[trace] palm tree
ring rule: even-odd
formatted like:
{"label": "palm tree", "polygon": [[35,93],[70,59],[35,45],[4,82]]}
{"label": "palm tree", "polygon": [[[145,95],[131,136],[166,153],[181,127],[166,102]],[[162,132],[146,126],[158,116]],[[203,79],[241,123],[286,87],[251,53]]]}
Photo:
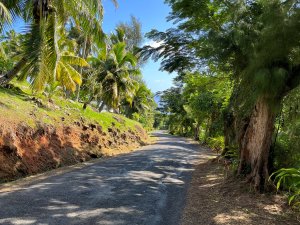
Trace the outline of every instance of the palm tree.
{"label": "palm tree", "polygon": [[19,34],[14,31],[15,30],[10,30],[0,37],[0,57],[1,63],[0,74],[12,69],[13,66],[15,61],[19,58],[15,56],[21,52],[21,41],[23,37]]}
{"label": "palm tree", "polygon": [[[86,60],[92,53],[93,52],[97,51],[97,45],[94,44],[93,38],[91,35],[87,35],[81,32],[81,31],[80,27],[76,26],[75,27],[73,23],[70,30],[68,33],[68,38],[75,42],[76,42],[76,48],[74,48],[77,55]],[[80,96],[81,92],[81,86],[78,85],[76,96],[76,101],[79,101]],[[83,75],[86,75],[86,70],[85,72],[81,66],[79,73]],[[82,82],[84,82],[89,81],[84,76]],[[93,83],[89,83],[89,85],[93,85]]]}
{"label": "palm tree", "polygon": [[118,42],[112,46],[112,47],[108,52],[106,48],[104,48],[100,51],[97,58],[92,58],[91,63],[94,68],[96,68],[93,73],[92,77],[96,77],[97,83],[102,86],[101,90],[102,92],[101,97],[103,102],[110,108],[114,109],[115,111],[119,111],[120,103],[122,99],[127,99],[127,101],[132,102],[135,91],[138,86],[138,82],[131,78],[140,74],[140,70],[135,68],[137,62],[137,58],[131,53],[126,51],[126,44],[123,42]]}
{"label": "palm tree", "polygon": [[148,111],[155,106],[155,103],[153,99],[153,94],[152,94],[150,89],[148,89],[144,82],[139,82],[138,88],[136,90],[132,99],[131,104],[129,102],[125,102],[123,105],[126,117],[132,117],[132,114],[135,113],[144,113]]}
{"label": "palm tree", "polygon": [[[69,20],[73,22],[81,28],[81,32],[87,35],[91,35],[94,37],[94,41],[99,44],[103,41],[104,35],[101,27],[101,23],[103,11],[101,1],[89,0],[12,0],[7,0],[2,3],[7,6],[7,9],[11,9],[14,15],[20,15],[26,23],[27,33],[22,45],[23,47],[19,62],[16,63],[13,69],[9,71],[0,78],[0,84],[6,84],[20,72],[21,77],[30,77],[34,87],[39,87],[39,80],[52,80],[55,78],[56,68],[59,63],[60,55],[58,41],[61,35],[66,28]],[[17,3],[14,5],[11,3],[13,2]]]}

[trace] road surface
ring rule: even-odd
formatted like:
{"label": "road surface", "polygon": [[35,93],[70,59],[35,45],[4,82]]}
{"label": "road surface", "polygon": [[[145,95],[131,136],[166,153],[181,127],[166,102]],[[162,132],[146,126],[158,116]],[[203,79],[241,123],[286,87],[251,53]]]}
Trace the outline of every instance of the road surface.
{"label": "road surface", "polygon": [[158,131],[155,135],[159,138],[156,144],[143,147],[138,151],[108,159],[91,162],[82,168],[69,171],[37,181],[33,181],[21,188],[6,192],[0,191],[0,224],[16,224],[65,225],[69,224],[90,225],[94,224],[107,225],[178,225],[185,201],[187,188],[192,174],[193,166],[206,156],[198,145],[190,143],[186,139],[171,136]]}

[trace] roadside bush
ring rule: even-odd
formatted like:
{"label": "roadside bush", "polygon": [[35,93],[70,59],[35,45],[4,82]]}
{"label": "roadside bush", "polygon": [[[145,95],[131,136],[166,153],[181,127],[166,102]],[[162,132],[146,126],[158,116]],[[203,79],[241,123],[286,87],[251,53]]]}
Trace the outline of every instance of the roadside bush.
{"label": "roadside bush", "polygon": [[207,140],[207,144],[211,149],[215,151],[220,152],[221,152],[223,148],[224,150],[225,145],[224,144],[224,138],[223,136],[220,136],[216,137],[209,137]]}
{"label": "roadside bush", "polygon": [[270,177],[270,179],[274,178],[274,182],[275,182],[277,190],[281,188],[284,190],[288,191],[289,196],[288,200],[289,204],[296,208],[300,209],[300,169],[294,168],[283,168],[273,173]]}
{"label": "roadside bush", "polygon": [[299,149],[300,143],[300,123],[294,122],[296,123],[292,124],[287,128],[281,131],[278,135],[277,141],[275,146],[274,159],[274,165],[275,169],[288,168],[293,167],[298,168],[300,164],[300,153]]}
{"label": "roadside bush", "polygon": [[133,113],[132,115],[132,119],[142,124],[144,128],[148,131],[152,131],[153,129],[154,119],[154,115],[151,113],[145,113],[141,114],[137,113]]}

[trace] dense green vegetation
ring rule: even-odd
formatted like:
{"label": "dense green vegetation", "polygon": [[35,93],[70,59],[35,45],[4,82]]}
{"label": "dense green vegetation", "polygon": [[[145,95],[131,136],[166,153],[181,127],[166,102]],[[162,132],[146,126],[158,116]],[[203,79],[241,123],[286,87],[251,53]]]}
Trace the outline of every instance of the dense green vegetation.
{"label": "dense green vegetation", "polygon": [[31,89],[27,83],[13,82],[14,86],[12,89],[0,88],[0,113],[2,116],[1,124],[15,124],[24,123],[24,122],[32,128],[37,128],[41,125],[47,124],[53,125],[57,127],[61,125],[70,126],[83,121],[87,124],[100,124],[104,132],[107,132],[109,128],[113,126],[122,132],[126,132],[129,130],[136,130],[136,126],[140,125],[139,123],[129,119],[122,115],[119,115],[107,112],[103,112],[99,113],[89,106],[85,111],[82,107],[82,104],[65,98],[62,96],[53,96],[50,103],[48,97],[41,94],[31,94]]}
{"label": "dense green vegetation", "polygon": [[[156,105],[151,92],[143,81],[140,68],[143,63],[135,49],[141,45],[143,39],[140,22],[134,17],[127,23],[117,24],[115,33],[107,35],[103,33],[101,26],[103,15],[103,9],[100,1],[87,0],[75,1],[33,1],[29,0],[9,1],[0,1],[1,13],[1,24],[2,34],[0,48],[0,69],[1,73],[0,84],[4,87],[12,87],[8,83],[13,81],[13,85],[23,82],[31,84],[31,94],[38,96],[46,96],[51,103],[56,97],[63,97],[66,101],[71,100],[81,103],[83,110],[87,110],[88,104],[100,112],[104,110],[124,114],[129,118],[137,120],[151,130],[154,120],[154,112]],[[15,23],[17,18],[22,19],[26,23],[25,32],[19,33],[13,30],[5,32],[4,28]]]}
{"label": "dense green vegetation", "polygon": [[300,43],[300,13],[299,2],[295,0],[282,1],[278,0],[225,1],[193,0],[166,0],[173,10],[168,19],[175,23],[176,27],[163,32],[154,30],[146,35],[161,45],[157,47],[146,46],[140,51],[146,59],[151,57],[155,60],[162,59],[161,69],[169,72],[178,71],[178,76],[175,80],[175,86],[161,93],[161,102],[160,109],[169,127],[171,133],[193,136],[201,141],[210,145],[218,150],[223,150],[222,155],[229,158],[235,156],[237,162],[236,171],[238,175],[243,176],[257,189],[262,190],[269,187],[269,175],[280,168],[293,167],[299,168],[300,163],[299,150],[299,121]]}
{"label": "dense green vegetation", "polygon": [[[300,81],[300,7],[298,0],[235,0],[231,1],[213,0],[165,0],[171,7],[172,11],[168,19],[174,22],[175,27],[162,32],[153,29],[146,37],[160,44],[158,47],[142,46],[141,24],[133,16],[130,22],[117,24],[114,34],[105,35],[101,27],[103,12],[101,1],[87,0],[34,0],[0,0],[0,29],[4,34],[4,27],[15,22],[15,18],[22,18],[26,24],[26,31],[20,34],[12,30],[1,37],[0,48],[1,98],[5,99],[6,94],[12,92],[13,86],[26,86],[22,90],[52,103],[68,105],[71,99],[73,106],[82,113],[95,118],[105,109],[125,116],[140,122],[147,128],[157,127],[168,128],[172,134],[191,136],[213,148],[234,163],[237,175],[244,177],[258,190],[265,190],[269,188],[270,174],[274,173],[273,177],[279,189],[282,185],[292,192],[290,204],[299,201],[300,129],[299,111]],[[162,61],[161,70],[178,73],[173,87],[160,93],[159,111],[155,111],[156,106],[153,95],[142,79],[141,67],[149,57]],[[21,103],[16,97],[15,102]],[[31,88],[27,89],[27,82]]]}

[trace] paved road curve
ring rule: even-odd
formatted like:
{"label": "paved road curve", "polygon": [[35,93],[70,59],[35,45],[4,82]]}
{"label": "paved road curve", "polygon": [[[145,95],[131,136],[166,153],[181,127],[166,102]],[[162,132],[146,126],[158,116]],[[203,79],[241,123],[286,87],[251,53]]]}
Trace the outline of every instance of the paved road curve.
{"label": "paved road curve", "polygon": [[27,186],[15,191],[0,193],[0,224],[48,224],[59,225],[76,224],[124,225],[175,225],[179,224],[180,217],[193,167],[203,155],[200,146],[186,142],[186,139],[174,137],[158,132],[154,134],[160,138],[155,145],[147,146],[133,153],[91,163],[83,168],[71,171],[27,184]]}

